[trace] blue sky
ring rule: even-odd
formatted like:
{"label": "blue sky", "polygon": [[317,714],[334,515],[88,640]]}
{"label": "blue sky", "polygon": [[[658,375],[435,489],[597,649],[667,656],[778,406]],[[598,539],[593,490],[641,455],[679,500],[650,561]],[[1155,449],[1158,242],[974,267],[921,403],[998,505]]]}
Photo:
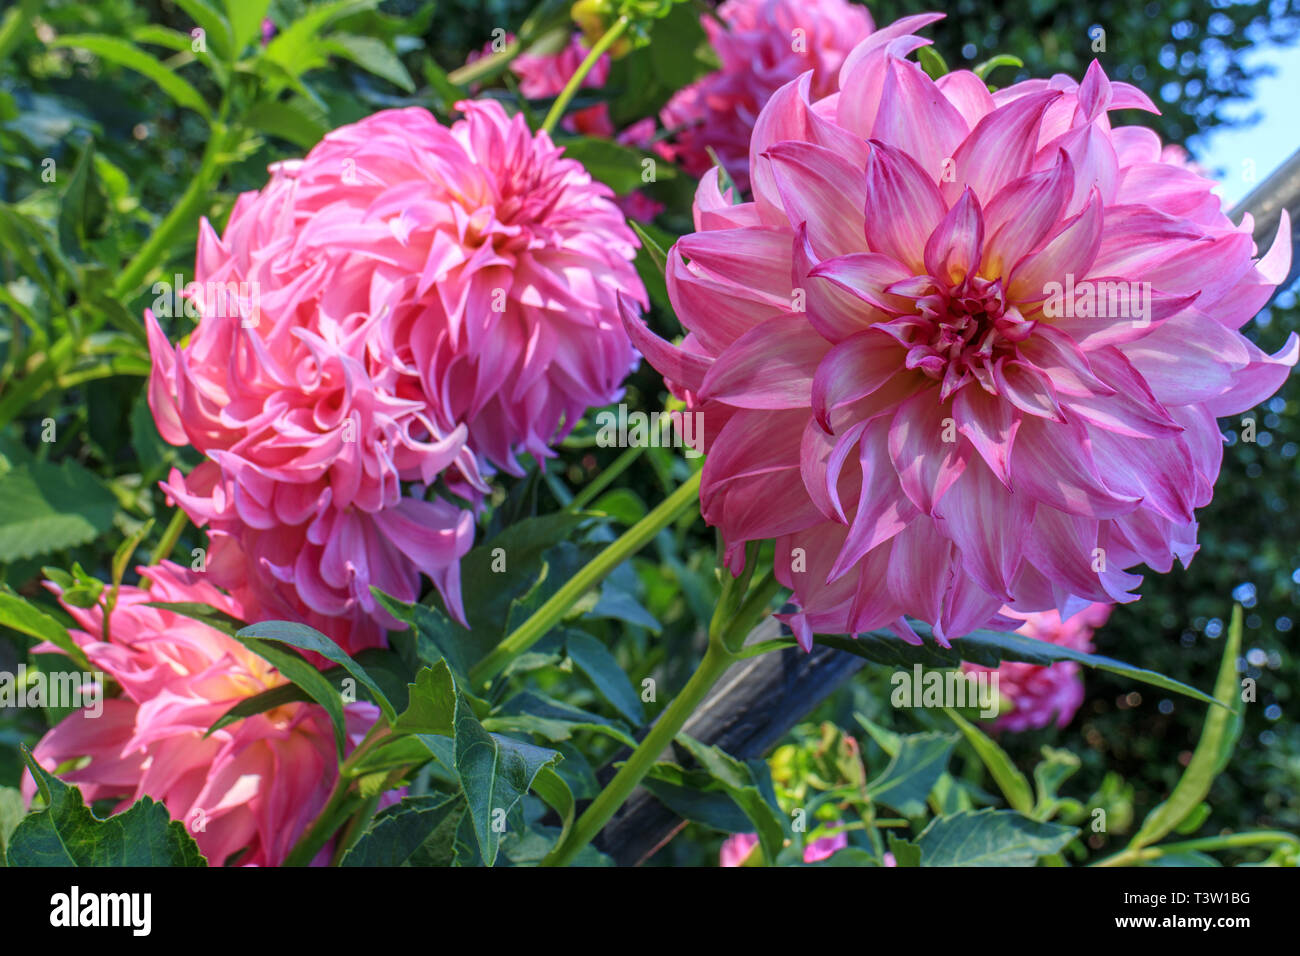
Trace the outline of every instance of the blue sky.
{"label": "blue sky", "polygon": [[[1221,175],[1223,197],[1228,207],[1237,202],[1300,147],[1300,47],[1293,46],[1285,48],[1269,47],[1255,50],[1245,61],[1251,65],[1270,64],[1276,68],[1276,74],[1256,80],[1254,99],[1236,105],[1228,111],[1229,115],[1246,116],[1257,110],[1261,113],[1260,122],[1246,128],[1214,130],[1188,144],[1194,158]],[[1248,179],[1253,165],[1255,182]]]}

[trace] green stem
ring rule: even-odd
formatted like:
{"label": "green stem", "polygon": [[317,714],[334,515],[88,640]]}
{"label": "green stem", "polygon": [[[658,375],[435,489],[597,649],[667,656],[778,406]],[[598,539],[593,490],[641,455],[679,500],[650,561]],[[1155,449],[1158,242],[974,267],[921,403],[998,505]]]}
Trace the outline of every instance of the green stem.
{"label": "green stem", "polygon": [[452,83],[459,86],[467,86],[472,83],[490,79],[506,68],[523,49],[522,42],[517,39],[506,44],[501,50],[462,66],[447,74],[447,79]]}
{"label": "green stem", "polygon": [[563,866],[568,864],[599,832],[649,771],[716,683],[737,658],[720,643],[712,640],[700,664],[686,685],[659,718],[644,739],[610,782],[578,819],[564,844],[556,849],[543,863],[548,866]]}
{"label": "green stem", "polygon": [[284,862],[284,866],[308,866],[344,820],[365,803],[361,798],[351,793],[352,777],[361,760],[371,752],[376,745],[389,737],[392,731],[387,724],[381,721],[373,725],[367,735],[342,764],[333,790],[326,804],[307,831],[299,839]]}
{"label": "green stem", "polygon": [[541,127],[546,133],[552,133],[570,102],[591,70],[606,51],[615,44],[630,24],[630,19],[625,15],[619,17],[611,27],[600,37],[552,105]]}
{"label": "green stem", "polygon": [[709,646],[699,665],[685,686],[660,716],[646,736],[608,784],[578,819],[566,840],[542,862],[547,866],[565,866],[590,842],[622,805],[674,739],[720,678],[740,658],[738,652],[750,630],[766,612],[772,598],[782,588],[775,578],[769,575],[761,579],[749,592],[734,615],[729,612],[736,604],[735,596],[745,587],[745,579],[728,579],[711,626]]}
{"label": "green stem", "polygon": [[620,564],[689,510],[697,506],[701,472],[697,472],[640,521],[607,547],[567,582],[529,618],[472,668],[470,674],[471,686],[485,689],[508,663],[543,637],[588,590],[600,582]]}
{"label": "green stem", "polygon": [[1174,853],[1223,849],[1268,844],[1291,844],[1300,849],[1300,840],[1293,834],[1282,831],[1253,831],[1242,833],[1196,839],[1142,848],[1130,848],[1091,865],[1099,867],[1120,866],[1143,862]]}
{"label": "green stem", "polygon": [[155,565],[168,558],[169,558],[188,520],[183,510],[176,508],[157,546],[150,556],[149,565]]}
{"label": "green stem", "polygon": [[567,509],[574,512],[580,511],[593,500],[633,463],[638,459],[645,449],[646,445],[637,445],[626,450],[576,495]]}
{"label": "green stem", "polygon": [[210,198],[210,191],[220,174],[220,158],[226,151],[235,132],[218,120],[211,124],[209,137],[197,172],[178,201],[119,276],[111,292],[113,298],[120,299],[134,291],[166,254],[180,231],[194,224],[204,203]]}

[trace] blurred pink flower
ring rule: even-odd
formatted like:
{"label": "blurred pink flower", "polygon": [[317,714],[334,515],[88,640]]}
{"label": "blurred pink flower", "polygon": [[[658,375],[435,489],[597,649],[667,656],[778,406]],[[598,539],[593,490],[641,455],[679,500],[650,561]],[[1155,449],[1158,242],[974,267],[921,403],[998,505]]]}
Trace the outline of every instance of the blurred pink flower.
{"label": "blurred pink flower", "polygon": [[[999,694],[1011,702],[1013,709],[999,716],[993,723],[995,729],[1015,732],[1044,727],[1053,722],[1060,728],[1067,725],[1084,699],[1084,686],[1080,674],[1080,665],[1070,660],[1044,667],[1020,662],[1004,662],[994,669],[968,663],[962,665],[967,673],[997,672]],[[1108,620],[1113,608],[1109,604],[1095,603],[1078,612],[1063,622],[1057,610],[1023,614],[1004,609],[1004,615],[1024,621],[1016,632],[1039,640],[1089,653],[1093,651],[1092,634]]]}
{"label": "blurred pink flower", "polygon": [[811,70],[811,95],[817,99],[835,91],[835,76],[849,51],[872,31],[873,22],[866,8],[841,0],[729,0],[716,11],[725,27],[712,15],[701,15],[701,23],[721,63],[721,68],[674,94],[660,115],[665,129],[680,129],[671,140],[670,155],[693,176],[699,177],[714,165],[707,152],[710,146],[742,192],[749,189],[749,144],[759,112],[775,90]]}
{"label": "blurred pink flower", "polygon": [[[198,602],[243,619],[244,608],[198,575],[169,562],[138,570],[152,582],[148,589],[123,585],[109,619],[110,640],[103,640],[103,608],[64,607],[83,629],[69,632],[93,664],[123,687],[122,696],[105,700],[99,718],[73,713],[49,731],[34,748],[35,759],[51,773],[69,761],[90,760],[60,775],[65,782],[79,786],[87,803],[107,798],[120,799],[116,813],[146,795],[164,804],[172,818],[185,824],[211,865],[220,866],[236,852],[242,865],[279,865],[326,801],[339,772],[333,732],[327,713],[318,704],[290,703],[236,722],[205,737],[208,727],[233,706],[252,695],[287,682],[270,665],[219,630],[172,612],[146,607],[145,602]],[[345,705],[349,750],[378,718],[378,709],[366,702]],[[30,801],[36,786],[29,774],[23,780],[24,797]],[[40,652],[58,653],[53,645],[41,645]]]}
{"label": "blurred pink flower", "polygon": [[804,850],[804,863],[812,863],[827,859],[840,850],[848,846],[847,832],[841,832],[828,836],[820,837],[807,845]]}
{"label": "blurred pink flower", "polygon": [[[759,842],[757,833],[737,833],[727,838],[721,846],[719,856],[719,867],[741,867]],[[804,849],[803,859],[805,863],[812,863],[827,859],[835,853],[848,846],[847,833],[841,832],[833,835],[819,838],[808,844]]]}
{"label": "blurred pink flower", "polygon": [[737,833],[725,839],[720,849],[719,866],[724,867],[741,867],[749,855],[758,844],[759,840],[757,833]]}
{"label": "blurred pink flower", "polygon": [[148,395],[161,435],[172,444],[194,444],[218,469],[171,480],[168,490],[194,520],[235,543],[214,551],[210,569],[259,608],[278,605],[356,621],[367,632],[341,643],[351,649],[377,643],[390,620],[374,606],[370,585],[417,597],[420,571],[430,575],[454,615],[461,616],[457,563],[472,545],[472,517],[444,501],[424,501],[425,489],[436,482],[475,505],[483,499],[493,466],[520,475],[519,452],[544,458],[587,409],[614,399],[636,359],[614,309],[618,293],[644,303],[645,291],[631,263],[637,243],[607,191],[550,142],[494,103],[462,102],[465,117],[448,128],[419,108],[384,111],[330,133],[302,160],[276,164],[265,189],[238,198],[223,237],[202,224],[192,296],[202,318],[184,346],[172,348],[152,315],[146,317],[154,365]]}
{"label": "blurred pink flower", "polygon": [[974,74],[960,70],[934,81],[904,56],[927,42],[909,32],[940,17],[931,14],[903,19],[870,35],[844,61],[837,91],[814,101],[808,74],[780,89],[758,118],[750,152],[754,202],[734,204],[714,173],[701,180],[694,208],[697,232],[681,238],[668,257],[667,290],[688,336],[678,349],[656,338],[629,310],[624,319],[642,353],[705,420],[702,514],[725,536],[727,564],[738,573],[747,540],[777,539],[776,576],[793,591],[798,612],[783,616],[805,648],[815,632],[855,634],[890,625],[905,640],[920,642],[903,615],[929,622],[940,644],[980,627],[1015,627],[999,610],[1074,612],[1092,602],[1128,602],[1141,578],[1124,570],[1143,563],[1162,573],[1197,550],[1194,510],[1210,502],[1223,451],[1215,417],[1243,412],[1275,392],[1297,360],[1298,338],[1270,357],[1237,331],[1262,307],[1288,268],[1290,227],[1284,219],[1271,252],[1256,261],[1251,218],[1234,227],[1206,179],[1162,161],[1159,139],[1145,127],[1110,127],[1109,109],[1155,108],[1134,86],[1110,82],[1095,62],[1080,85],[1066,76],[1022,82],[992,94]]}

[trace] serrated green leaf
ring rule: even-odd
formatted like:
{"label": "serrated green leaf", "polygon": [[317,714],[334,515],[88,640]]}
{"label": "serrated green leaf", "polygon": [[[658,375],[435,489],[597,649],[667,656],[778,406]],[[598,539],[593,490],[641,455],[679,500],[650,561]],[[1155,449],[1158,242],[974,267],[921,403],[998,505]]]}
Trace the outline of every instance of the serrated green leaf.
{"label": "serrated green leaf", "polygon": [[921,866],[1032,866],[1041,858],[1059,852],[1078,832],[1076,828],[1055,823],[1035,821],[1015,811],[987,808],[977,811],[967,811],[933,820],[914,842],[922,853]]}
{"label": "serrated green leaf", "polygon": [[394,734],[432,734],[450,737],[455,734],[455,717],[457,702],[457,689],[453,676],[445,661],[439,661],[432,666],[422,668],[408,688],[408,707],[397,719],[393,728]]}
{"label": "serrated green leaf", "polygon": [[46,803],[45,808],[24,818],[9,836],[7,858],[9,866],[163,866],[205,866],[206,862],[197,845],[181,823],[170,819],[164,806],[145,796],[124,812],[103,820],[97,819],[84,804],[80,791],[45,771],[24,746],[23,756]]}
{"label": "serrated green leaf", "polygon": [[558,762],[561,758],[559,752],[487,732],[462,698],[457,697],[455,720],[455,763],[467,804],[469,822],[484,864],[491,867],[495,862],[502,833],[501,827],[515,806],[529,790],[541,770]]}
{"label": "serrated green leaf", "polygon": [[86,544],[111,527],[118,500],[96,477],[75,461],[65,460],[59,465],[36,461],[14,467],[0,477],[0,562],[27,558]]}
{"label": "serrated green leaf", "polygon": [[342,858],[340,865],[346,867],[371,866],[403,866],[420,849],[439,826],[462,806],[459,795],[433,794],[421,796],[409,796],[402,798],[400,802],[381,811],[373,818],[358,841]]}

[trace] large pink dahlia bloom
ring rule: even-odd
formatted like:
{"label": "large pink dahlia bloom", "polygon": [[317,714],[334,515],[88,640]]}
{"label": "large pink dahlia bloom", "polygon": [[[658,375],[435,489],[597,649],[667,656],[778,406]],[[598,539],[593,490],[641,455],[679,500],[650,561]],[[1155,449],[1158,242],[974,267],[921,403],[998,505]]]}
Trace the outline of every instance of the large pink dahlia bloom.
{"label": "large pink dahlia bloom", "polygon": [[[103,701],[103,713],[95,719],[74,712],[49,731],[35,747],[34,758],[51,773],[72,760],[78,763],[60,778],[79,787],[87,801],[118,798],[120,811],[146,794],[165,805],[171,817],[185,824],[211,865],[218,866],[242,850],[237,862],[246,865],[279,865],[329,797],[338,771],[333,730],[323,707],[293,702],[244,719],[204,737],[209,726],[239,701],[287,681],[273,668],[238,642],[211,627],[172,612],[146,607],[144,602],[199,602],[240,618],[245,609],[193,572],[168,563],[138,570],[152,582],[149,589],[123,586],[109,619],[110,637],[104,641],[102,608],[64,607],[84,629],[69,632],[93,665],[122,686],[123,695]],[[378,709],[366,702],[345,706],[349,746],[355,746],[378,717]],[[22,784],[29,801],[36,786],[29,774]]]}
{"label": "large pink dahlia bloom", "polygon": [[154,365],[149,398],[162,436],[173,444],[193,444],[215,464],[167,486],[192,517],[224,541],[209,565],[242,598],[262,608],[295,608],[344,622],[330,633],[351,649],[380,642],[383,626],[395,626],[372,602],[372,584],[408,601],[417,596],[420,571],[431,575],[453,613],[460,615],[458,562],[472,543],[472,516],[444,501],[424,499],[435,481],[473,504],[481,500],[494,467],[519,474],[518,453],[544,457],[587,408],[613,399],[636,358],[614,310],[619,293],[644,303],[645,292],[631,264],[637,242],[604,186],[593,182],[582,166],[495,103],[463,102],[464,118],[447,128],[418,107],[385,111],[329,134],[303,160],[277,164],[265,189],[240,196],[221,238],[204,222],[192,289],[202,318],[184,346],[173,348],[150,315],[148,323]]}
{"label": "large pink dahlia bloom", "polygon": [[720,61],[720,69],[677,92],[661,112],[661,121],[666,129],[677,130],[671,142],[671,156],[697,178],[713,165],[707,151],[711,147],[740,189],[749,189],[749,143],[758,114],[775,90],[811,70],[811,94],[818,98],[834,91],[836,75],[849,51],[872,31],[873,21],[865,8],[842,0],[729,0],[716,11],[723,23],[711,15],[701,17],[701,23]]}
{"label": "large pink dahlia bloom", "polygon": [[[1072,661],[1064,661],[1048,666],[1040,666],[1019,662],[1003,662],[995,670],[966,662],[962,669],[969,673],[995,672],[998,676],[999,695],[1010,703],[1012,709],[999,715],[992,725],[997,729],[1015,732],[1045,727],[1054,721],[1059,728],[1067,725],[1083,702],[1084,686],[1080,673],[1081,665]],[[1096,602],[1063,621],[1056,610],[1026,614],[1003,610],[1005,615],[1023,622],[1016,632],[1031,638],[1084,652],[1093,652],[1092,636],[1095,630],[1105,624],[1113,609],[1111,605]]]}
{"label": "large pink dahlia bloom", "polygon": [[854,49],[841,69],[837,91],[814,99],[808,74],[782,88],[762,110],[750,149],[754,201],[738,205],[707,175],[696,192],[695,232],[676,243],[667,269],[668,290],[688,337],[678,349],[655,338],[630,312],[624,318],[644,354],[705,417],[707,461],[701,490],[702,513],[724,534],[732,570],[743,566],[745,541],[777,538],[776,574],[800,606],[788,622],[806,647],[814,632],[857,633],[887,625],[916,642],[903,614],[931,623],[940,643],[982,626],[1013,627],[997,610],[1072,612],[1091,602],[1130,602],[1141,578],[1125,570],[1141,564],[1163,572],[1196,551],[1195,509],[1209,502],[1223,453],[1215,418],[1247,410],[1279,388],[1297,358],[1297,338],[1270,357],[1236,331],[1261,308],[1286,272],[1290,254],[1286,221],[1269,254],[1256,260],[1249,219],[1233,227],[1206,178],[1162,160],[1160,142],[1147,128],[1110,126],[1109,109],[1153,106],[1136,88],[1109,81],[1095,62],[1081,84],[1064,76],[1026,81],[992,94],[972,72],[955,72],[934,81],[904,56],[926,42],[909,31],[939,17],[926,14],[881,29]]}

